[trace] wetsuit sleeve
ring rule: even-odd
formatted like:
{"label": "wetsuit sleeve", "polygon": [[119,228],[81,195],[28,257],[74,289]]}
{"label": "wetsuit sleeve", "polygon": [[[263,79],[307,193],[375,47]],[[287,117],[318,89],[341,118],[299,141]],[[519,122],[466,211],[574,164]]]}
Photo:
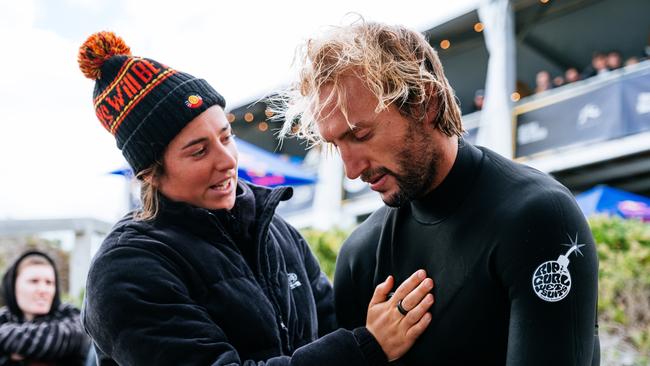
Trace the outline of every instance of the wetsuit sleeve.
{"label": "wetsuit sleeve", "polygon": [[[82,317],[84,325],[99,348],[98,353],[108,356],[121,365],[251,365],[378,365],[382,363],[369,363],[359,342],[352,332],[340,329],[296,350],[291,356],[281,356],[263,360],[242,360],[237,351],[228,341],[227,334],[213,321],[205,308],[193,301],[183,280],[184,274],[167,256],[159,254],[156,250],[165,250],[164,246],[158,249],[155,242],[147,242],[146,250],[138,245],[118,246],[96,258],[89,275],[86,302]],[[251,337],[255,337],[255,329],[250,329]]]}
{"label": "wetsuit sleeve", "polygon": [[86,335],[81,327],[78,310],[70,305],[62,305],[52,317],[38,319],[26,322],[3,322],[0,326],[0,347],[4,355],[18,354],[28,359],[37,360],[56,360],[81,352],[87,343]]}
{"label": "wetsuit sleeve", "polygon": [[596,249],[588,224],[568,191],[556,189],[527,198],[518,209],[514,209],[502,228],[505,238],[496,251],[495,268],[509,300],[510,312],[507,366],[540,365],[591,365],[593,354],[598,345],[596,318],[598,266]]}

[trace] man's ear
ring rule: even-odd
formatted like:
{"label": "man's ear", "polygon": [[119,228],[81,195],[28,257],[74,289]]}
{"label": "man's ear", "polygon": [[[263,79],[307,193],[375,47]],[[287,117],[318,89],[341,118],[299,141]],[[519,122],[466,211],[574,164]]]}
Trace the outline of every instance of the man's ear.
{"label": "man's ear", "polygon": [[435,94],[435,88],[432,84],[428,88],[428,99],[426,105],[425,115],[423,121],[428,124],[430,124],[434,127],[437,127],[437,123],[439,119],[441,113],[440,108],[441,105],[439,96]]}

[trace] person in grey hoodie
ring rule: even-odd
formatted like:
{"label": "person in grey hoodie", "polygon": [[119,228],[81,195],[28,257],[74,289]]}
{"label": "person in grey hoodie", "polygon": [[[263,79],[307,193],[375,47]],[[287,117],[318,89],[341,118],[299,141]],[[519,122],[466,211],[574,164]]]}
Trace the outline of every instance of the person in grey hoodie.
{"label": "person in grey hoodie", "polygon": [[30,249],[19,256],[4,274],[2,291],[6,305],[0,309],[0,366],[17,365],[45,365],[49,366],[64,365],[83,365],[88,351],[89,341],[81,326],[78,309],[69,304],[61,303],[59,294],[58,275],[54,261],[46,253]]}

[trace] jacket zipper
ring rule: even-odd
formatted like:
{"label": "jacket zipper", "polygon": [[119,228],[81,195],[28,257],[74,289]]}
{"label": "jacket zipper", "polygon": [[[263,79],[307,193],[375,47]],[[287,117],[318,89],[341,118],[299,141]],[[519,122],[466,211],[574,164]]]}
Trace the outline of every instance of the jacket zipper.
{"label": "jacket zipper", "polygon": [[[292,350],[290,342],[289,330],[284,321],[279,303],[275,295],[268,278],[263,273],[263,268],[259,268],[256,270],[251,269],[258,282],[263,282],[263,290],[273,307],[276,317],[276,321],[279,327],[281,346],[283,353],[287,355],[291,354]],[[216,225],[221,229],[230,245],[245,259],[241,251],[228,232],[219,222],[218,218],[212,212],[208,211],[208,213],[213,219]],[[228,219],[233,221],[235,225],[239,225],[235,216],[228,212]],[[258,253],[258,261],[260,267],[261,265],[260,254],[265,254],[263,253]],[[269,225],[264,225],[263,229],[267,230]],[[237,226],[236,230],[240,230],[239,226]],[[259,248],[263,247],[261,242]]]}

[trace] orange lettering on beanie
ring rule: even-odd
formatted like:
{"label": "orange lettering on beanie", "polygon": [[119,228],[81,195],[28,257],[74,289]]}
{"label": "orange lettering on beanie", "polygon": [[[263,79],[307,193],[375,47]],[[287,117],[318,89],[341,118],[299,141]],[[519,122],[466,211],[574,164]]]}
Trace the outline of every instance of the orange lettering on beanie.
{"label": "orange lettering on beanie", "polygon": [[96,101],[96,114],[109,132],[114,133],[116,129],[132,108],[157,85],[163,80],[176,72],[172,69],[145,59],[139,58],[135,58],[128,63],[128,66],[122,68],[114,80],[99,97]]}

